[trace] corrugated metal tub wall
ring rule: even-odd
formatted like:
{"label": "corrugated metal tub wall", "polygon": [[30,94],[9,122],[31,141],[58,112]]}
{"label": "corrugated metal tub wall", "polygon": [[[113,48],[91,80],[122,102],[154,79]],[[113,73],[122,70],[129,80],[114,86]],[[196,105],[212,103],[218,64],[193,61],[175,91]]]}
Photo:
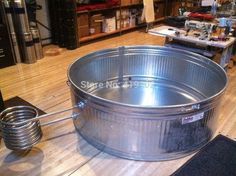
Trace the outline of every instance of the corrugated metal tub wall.
{"label": "corrugated metal tub wall", "polygon": [[91,144],[101,150],[114,155],[130,159],[150,161],[167,160],[184,156],[198,149],[208,142],[216,129],[217,111],[219,107],[220,100],[225,90],[227,83],[227,79],[225,71],[217,64],[206,58],[196,54],[180,50],[172,49],[164,47],[146,46],[130,46],[111,49],[107,49],[89,54],[79,59],[72,64],[68,71],[68,77],[72,95],[73,105],[84,104],[84,108],[79,118],[74,119],[74,124],[79,133]]}

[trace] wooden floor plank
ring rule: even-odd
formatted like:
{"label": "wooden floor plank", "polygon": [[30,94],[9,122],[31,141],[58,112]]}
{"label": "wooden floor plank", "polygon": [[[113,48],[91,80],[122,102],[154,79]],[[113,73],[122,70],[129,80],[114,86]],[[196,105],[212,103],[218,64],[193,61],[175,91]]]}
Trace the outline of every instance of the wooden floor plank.
{"label": "wooden floor plank", "polygon": [[[44,135],[40,143],[23,157],[22,154],[18,154],[5,148],[4,143],[1,141],[0,156],[0,175],[41,175],[45,176],[62,175],[80,176],[85,175],[98,176],[111,176],[138,175],[142,176],[147,175],[168,175],[172,173],[191,157],[191,155],[180,159],[162,162],[141,162],[123,159],[115,157],[100,151],[89,144],[81,137],[76,132],[72,121],[69,120],[64,122],[49,126],[42,127]],[[102,49],[116,47],[124,45],[163,45],[165,38],[150,35],[140,31],[135,31],[130,33],[85,45],[75,50],[63,50],[60,55],[53,57],[48,56],[34,64],[19,64],[15,66],[8,67],[0,70],[0,87],[5,100],[15,96],[19,96],[47,112],[57,111],[71,107],[70,93],[69,88],[66,83],[67,79],[67,69],[71,63],[80,57],[94,51]],[[235,140],[236,136],[236,71],[235,67],[228,71],[229,79],[229,83],[227,91],[222,101],[219,117],[218,133],[221,133]],[[61,115],[70,114],[70,112]]]}

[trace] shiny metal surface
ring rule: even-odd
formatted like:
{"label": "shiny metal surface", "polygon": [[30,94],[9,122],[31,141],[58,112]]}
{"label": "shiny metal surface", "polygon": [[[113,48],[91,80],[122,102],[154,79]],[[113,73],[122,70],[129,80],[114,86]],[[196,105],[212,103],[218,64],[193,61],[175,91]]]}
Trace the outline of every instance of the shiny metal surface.
{"label": "shiny metal surface", "polygon": [[34,45],[32,35],[30,30],[30,26],[29,24],[27,11],[25,1],[23,0],[14,0],[13,2],[12,0],[14,13],[14,18],[16,25],[15,24],[16,28],[14,29],[18,30],[16,32],[20,40],[20,44],[22,55],[22,61],[25,63],[30,63],[28,64],[35,63],[37,60]]}
{"label": "shiny metal surface", "polygon": [[23,34],[27,32],[30,32],[30,26],[29,24],[27,11],[26,7],[25,0],[14,0],[13,2],[14,6],[14,10],[17,26],[19,29],[22,35]]}
{"label": "shiny metal surface", "polygon": [[182,157],[194,151],[207,143],[211,138],[216,128],[217,113],[220,100],[225,90],[227,83],[227,79],[226,74],[220,66],[208,59],[199,55],[180,50],[162,47],[148,46],[131,46],[104,50],[92,53],[81,58],[72,64],[68,71],[68,76],[71,87],[71,92],[73,104],[75,105],[81,102],[85,102],[85,107],[81,114],[81,118],[75,119],[74,124],[79,133],[90,143],[99,149],[114,155],[130,159],[150,161],[174,159],[175,158]]}
{"label": "shiny metal surface", "polygon": [[32,34],[34,45],[36,56],[37,59],[42,59],[44,57],[43,52],[42,43],[41,45],[41,40],[38,28],[34,27],[35,28],[30,28]]}
{"label": "shiny metal surface", "polygon": [[36,52],[35,54],[35,49],[33,41],[33,38],[31,33],[24,33],[24,44],[23,42],[24,54],[25,58],[24,59],[24,63],[26,63],[31,64],[36,62],[37,61]]}
{"label": "shiny metal surface", "polygon": [[[30,106],[14,106],[6,109],[2,112],[0,114],[0,132],[2,131],[4,142],[7,148],[13,150],[27,150],[29,149],[39,142],[42,137],[41,125],[42,126],[50,125],[52,124],[60,122],[66,120],[78,117],[81,113],[74,113],[71,115],[62,117],[58,116],[61,115],[66,112],[70,111],[76,108],[78,111],[78,108],[82,109],[84,105],[85,104],[81,103],[77,105],[79,106],[69,108],[64,110],[53,112],[38,116],[38,112],[34,107]],[[57,115],[57,118],[53,120],[42,123],[41,124],[39,120],[50,117],[54,116]]]}
{"label": "shiny metal surface", "polygon": [[12,41],[13,46],[14,50],[14,52],[16,63],[20,63],[21,61],[21,57],[19,49],[18,41],[16,36],[13,20],[12,14],[13,15],[11,12],[12,6],[11,8],[10,1],[8,0],[4,0],[3,3],[4,3],[7,19],[8,25],[10,30]]}
{"label": "shiny metal surface", "polygon": [[[26,106],[15,106],[17,107],[12,107],[5,110],[0,114],[2,136],[4,140],[6,147],[12,150],[23,150],[31,148],[33,145],[39,142],[42,136],[42,132],[41,130],[39,121],[35,121],[25,122],[24,121],[34,118],[38,116],[37,110],[32,107]],[[12,123],[17,123],[22,122],[22,123],[18,125]]]}

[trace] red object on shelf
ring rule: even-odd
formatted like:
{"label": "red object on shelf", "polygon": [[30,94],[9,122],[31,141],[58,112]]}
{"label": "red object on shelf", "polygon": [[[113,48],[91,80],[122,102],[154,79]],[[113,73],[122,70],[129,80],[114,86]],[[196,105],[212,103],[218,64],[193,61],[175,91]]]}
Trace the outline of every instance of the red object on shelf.
{"label": "red object on shelf", "polygon": [[82,5],[77,7],[77,12],[82,11],[91,10],[95,10],[108,8],[113,7],[119,5],[120,5],[120,0],[107,0],[107,2],[105,3],[89,4],[87,5]]}
{"label": "red object on shelf", "polygon": [[210,14],[204,13],[191,13],[187,16],[191,18],[195,18],[203,20],[213,20],[214,18],[215,17]]}

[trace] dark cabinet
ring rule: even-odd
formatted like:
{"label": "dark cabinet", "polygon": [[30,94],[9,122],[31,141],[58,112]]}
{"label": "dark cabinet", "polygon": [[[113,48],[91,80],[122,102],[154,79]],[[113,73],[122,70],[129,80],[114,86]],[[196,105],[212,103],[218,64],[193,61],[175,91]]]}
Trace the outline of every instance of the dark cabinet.
{"label": "dark cabinet", "polygon": [[7,29],[6,25],[0,24],[0,68],[3,68],[9,66],[16,64],[15,63],[12,52],[11,47],[9,35]]}

